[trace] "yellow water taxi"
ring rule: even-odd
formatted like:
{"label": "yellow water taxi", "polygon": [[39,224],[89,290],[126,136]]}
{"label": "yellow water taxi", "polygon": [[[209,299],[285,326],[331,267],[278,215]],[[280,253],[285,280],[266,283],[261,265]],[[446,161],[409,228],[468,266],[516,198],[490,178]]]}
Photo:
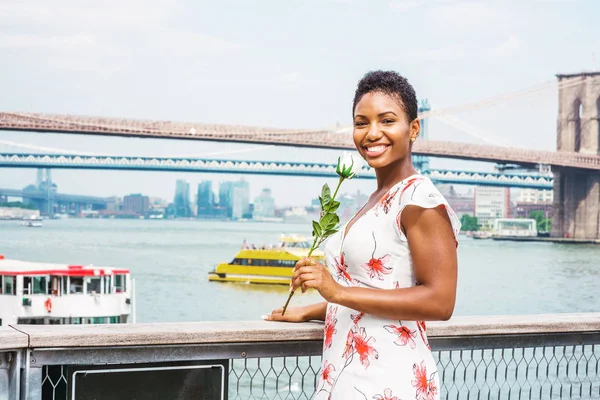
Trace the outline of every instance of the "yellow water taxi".
{"label": "yellow water taxi", "polygon": [[[282,284],[289,285],[293,268],[297,261],[307,256],[312,243],[302,236],[294,235],[282,235],[278,246],[263,246],[259,248],[243,243],[242,248],[231,262],[219,264],[209,275],[209,281],[252,283],[273,284]],[[316,249],[311,256],[316,260],[324,260],[324,253]]]}

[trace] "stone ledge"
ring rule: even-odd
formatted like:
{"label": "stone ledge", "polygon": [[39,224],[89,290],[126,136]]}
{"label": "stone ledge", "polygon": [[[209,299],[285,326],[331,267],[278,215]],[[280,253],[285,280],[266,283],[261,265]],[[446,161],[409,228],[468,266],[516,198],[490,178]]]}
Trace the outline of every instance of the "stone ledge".
{"label": "stone ledge", "polygon": [[[239,322],[205,322],[101,325],[18,325],[14,327],[30,336],[29,346],[33,348],[66,347],[102,347],[148,345],[164,345],[257,342],[322,340],[323,332],[322,322],[298,323],[300,324],[260,321],[241,321]],[[600,332],[600,313],[579,313],[575,314],[550,314],[542,315],[457,317],[445,322],[427,322],[429,337],[449,337],[514,334],[532,334],[582,332]],[[23,347],[27,347],[26,335],[18,334],[26,339]]]}
{"label": "stone ledge", "polygon": [[28,338],[27,334],[18,331],[12,328],[8,327],[0,327],[0,350],[8,350],[24,348],[28,347]]}

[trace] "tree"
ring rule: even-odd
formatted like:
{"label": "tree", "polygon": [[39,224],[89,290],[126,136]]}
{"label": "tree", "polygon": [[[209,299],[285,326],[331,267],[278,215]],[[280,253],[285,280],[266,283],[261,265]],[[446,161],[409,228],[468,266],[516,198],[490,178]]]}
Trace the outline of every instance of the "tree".
{"label": "tree", "polygon": [[551,230],[551,226],[552,222],[550,218],[546,218],[545,215],[544,211],[540,210],[535,210],[530,213],[530,218],[536,220],[537,230],[541,232],[550,232]]}
{"label": "tree", "polygon": [[477,217],[471,216],[467,214],[463,214],[461,218],[461,230],[466,231],[477,231],[479,230],[479,226]]}

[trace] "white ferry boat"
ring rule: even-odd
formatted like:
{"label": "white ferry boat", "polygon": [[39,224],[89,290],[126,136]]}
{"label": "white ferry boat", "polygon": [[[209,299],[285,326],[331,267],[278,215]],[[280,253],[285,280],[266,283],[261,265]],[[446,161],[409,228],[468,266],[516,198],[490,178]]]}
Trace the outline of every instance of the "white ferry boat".
{"label": "white ferry boat", "polygon": [[29,217],[31,218],[23,218],[21,225],[25,227],[42,227],[43,225],[42,218],[34,216]]}
{"label": "white ferry boat", "polygon": [[129,319],[134,313],[132,281],[129,270],[125,269],[92,266],[28,262],[6,259],[0,254],[0,326],[6,326],[10,324],[105,324],[135,322]]}

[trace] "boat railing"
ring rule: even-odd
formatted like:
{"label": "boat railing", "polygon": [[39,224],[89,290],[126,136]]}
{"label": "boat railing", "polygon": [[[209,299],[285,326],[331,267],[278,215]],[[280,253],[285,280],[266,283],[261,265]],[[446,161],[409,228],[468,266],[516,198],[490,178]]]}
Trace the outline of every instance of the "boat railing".
{"label": "boat railing", "polygon": [[[320,371],[323,327],[321,323],[290,324],[259,321],[242,322],[169,323],[145,324],[29,326],[21,325],[0,329],[0,399],[72,399],[76,389],[86,388],[85,398],[93,398],[95,390],[137,390],[142,391],[157,382],[170,393],[155,393],[156,398],[174,398],[173,389],[186,400],[184,392],[193,393],[200,386],[214,394],[224,388],[225,399],[309,399],[314,393]],[[446,322],[428,323],[429,341],[438,364],[441,399],[600,399],[600,313],[478,317],[456,317]],[[137,380],[132,374],[123,382],[115,378],[122,372],[148,374],[145,380]],[[166,379],[161,373],[175,374]],[[220,398],[205,394],[204,399]],[[179,377],[176,371],[185,371]]]}

